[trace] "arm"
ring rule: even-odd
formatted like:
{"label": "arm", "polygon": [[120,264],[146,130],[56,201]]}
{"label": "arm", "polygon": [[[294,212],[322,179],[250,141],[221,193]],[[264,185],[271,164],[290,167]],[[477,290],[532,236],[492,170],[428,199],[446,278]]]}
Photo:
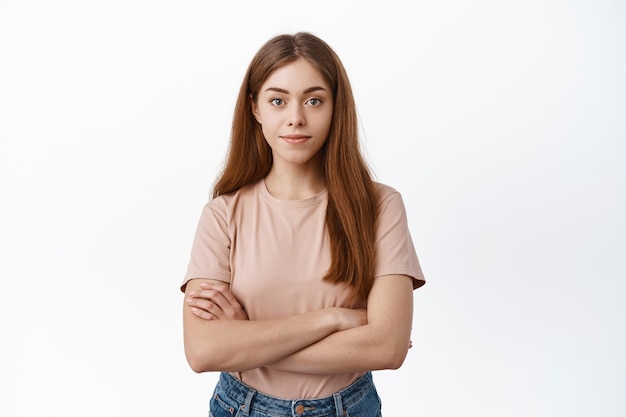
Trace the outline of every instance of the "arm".
{"label": "arm", "polygon": [[[219,297],[220,291],[201,288],[203,282],[221,283],[218,281],[194,279],[188,282],[185,291],[185,302],[183,308],[183,322],[185,351],[188,362],[195,372],[220,371],[241,371],[266,365],[279,360],[304,348],[322,339],[332,333],[363,324],[363,318],[358,311],[340,308],[330,308],[288,317],[270,320],[251,321],[243,319],[227,319],[213,320],[210,316],[219,317],[219,312],[210,313],[212,302],[210,297]],[[202,317],[204,310],[210,315]],[[234,305],[235,314],[237,309]]]}
{"label": "arm", "polygon": [[413,286],[410,277],[402,275],[387,275],[376,278],[367,302],[367,324],[331,334],[323,339],[300,350],[268,366],[279,369],[307,373],[337,373],[360,372],[382,369],[396,369],[401,366],[409,349],[413,310]]}

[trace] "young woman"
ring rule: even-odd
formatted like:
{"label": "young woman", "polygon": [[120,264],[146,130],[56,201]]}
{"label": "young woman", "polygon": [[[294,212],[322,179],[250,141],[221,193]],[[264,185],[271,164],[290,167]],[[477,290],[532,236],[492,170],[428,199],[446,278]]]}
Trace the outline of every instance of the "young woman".
{"label": "young woman", "polygon": [[185,353],[190,366],[196,372],[221,371],[221,375],[210,404],[210,416],[360,416],[380,416],[380,401],[373,384],[371,370],[400,368],[409,349],[413,306],[412,291],[423,284],[424,280],[407,225],[405,209],[400,194],[390,187],[373,181],[359,149],[355,104],[345,69],[332,49],[324,41],[308,33],[278,36],[268,41],[257,53],[250,64],[241,87],[234,114],[230,147],[224,169],[214,185],[213,197],[201,214],[182,288],[186,295],[183,309]]}

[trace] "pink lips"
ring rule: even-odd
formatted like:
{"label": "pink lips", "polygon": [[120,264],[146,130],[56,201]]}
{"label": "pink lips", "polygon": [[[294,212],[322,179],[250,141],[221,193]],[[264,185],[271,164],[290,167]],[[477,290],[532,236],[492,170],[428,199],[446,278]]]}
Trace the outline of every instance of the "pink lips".
{"label": "pink lips", "polygon": [[297,144],[302,143],[306,141],[311,138],[310,136],[295,134],[293,135],[285,135],[281,136],[282,139],[287,142],[291,144]]}

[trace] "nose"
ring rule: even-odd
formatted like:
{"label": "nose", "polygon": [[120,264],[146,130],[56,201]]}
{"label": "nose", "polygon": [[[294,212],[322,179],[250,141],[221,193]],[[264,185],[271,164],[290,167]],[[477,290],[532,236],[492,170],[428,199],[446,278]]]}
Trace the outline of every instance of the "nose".
{"label": "nose", "polygon": [[306,120],[303,106],[295,105],[290,110],[288,117],[288,126],[303,126],[306,124]]}

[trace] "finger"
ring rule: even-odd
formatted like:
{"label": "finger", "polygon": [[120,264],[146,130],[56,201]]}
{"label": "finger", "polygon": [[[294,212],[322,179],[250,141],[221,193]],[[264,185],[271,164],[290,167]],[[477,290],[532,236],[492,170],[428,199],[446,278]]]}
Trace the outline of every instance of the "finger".
{"label": "finger", "polygon": [[206,299],[211,301],[221,309],[224,309],[229,307],[230,302],[226,299],[221,290],[211,288],[213,289],[209,289],[203,290],[198,293],[194,297]]}
{"label": "finger", "polygon": [[225,316],[224,312],[220,306],[211,299],[194,297],[187,300],[188,306],[202,310],[203,310],[209,313],[215,318],[221,318]]}
{"label": "finger", "polygon": [[194,315],[205,320],[212,320],[217,318],[214,315],[207,311],[196,307],[192,307],[191,310]]}
{"label": "finger", "polygon": [[230,289],[226,285],[207,283],[201,285],[204,289],[199,292],[198,297],[207,297],[223,311],[210,311],[220,318],[237,319],[247,319],[247,315],[241,305],[235,297]]}
{"label": "finger", "polygon": [[213,300],[218,303],[221,309],[225,312],[227,316],[232,317],[236,316],[238,312],[243,311],[243,308],[230,289],[231,288],[221,288],[219,291],[219,295],[217,299]]}
{"label": "finger", "polygon": [[212,301],[224,311],[231,315],[236,310],[241,310],[241,306],[228,287],[222,286],[223,285],[208,284],[204,290],[200,291],[199,296],[210,299]]}
{"label": "finger", "polygon": [[219,315],[221,310],[220,306],[211,298],[210,298],[212,294],[208,293],[203,294],[200,290],[189,294],[185,301],[191,307],[195,307],[200,309],[205,310],[215,315]]}
{"label": "finger", "polygon": [[190,297],[197,299],[205,299],[213,301],[217,305],[219,306],[227,304],[227,302],[219,289],[213,288],[209,288],[201,290],[190,293]]}
{"label": "finger", "polygon": [[229,291],[229,285],[224,283],[225,284],[219,283],[201,283],[200,285],[201,289],[206,290],[211,289],[209,290],[224,291]]}
{"label": "finger", "polygon": [[[202,283],[201,286],[204,290],[212,291],[216,291],[219,295],[219,296],[223,297],[226,302],[230,304],[239,304],[229,287],[225,284],[206,283]],[[217,302],[220,306],[224,303]]]}
{"label": "finger", "polygon": [[238,301],[232,292],[229,286],[225,285],[205,283],[204,282],[201,286],[208,289],[213,289],[219,292],[230,304],[237,305],[240,303]]}

